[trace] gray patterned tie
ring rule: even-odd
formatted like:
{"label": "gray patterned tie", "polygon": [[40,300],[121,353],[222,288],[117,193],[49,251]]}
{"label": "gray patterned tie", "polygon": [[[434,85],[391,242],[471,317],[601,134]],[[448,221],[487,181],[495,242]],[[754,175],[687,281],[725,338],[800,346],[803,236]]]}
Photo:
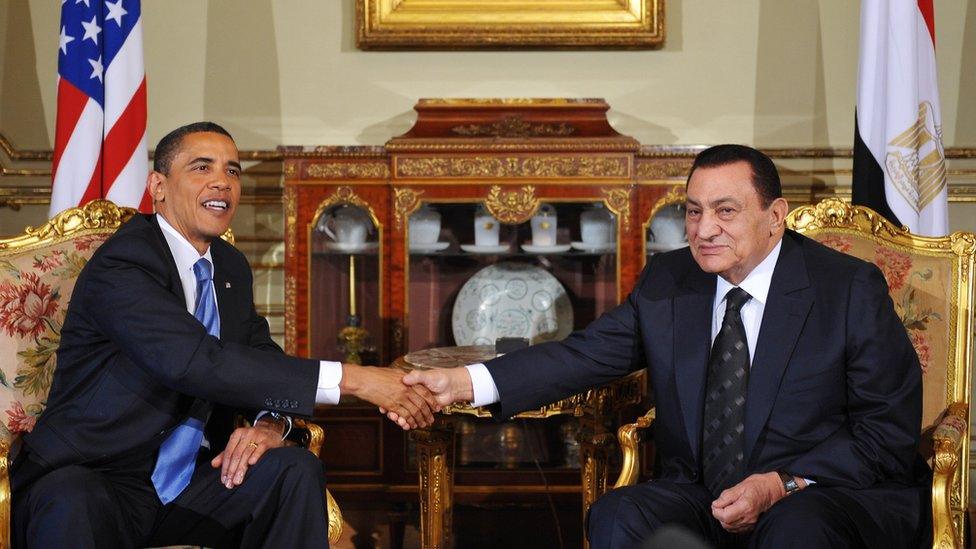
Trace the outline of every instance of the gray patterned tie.
{"label": "gray patterned tie", "polygon": [[749,351],[744,327],[740,313],[741,307],[752,297],[740,288],[734,287],[725,295],[726,309],[721,329],[714,342],[709,359],[705,401],[702,447],[703,479],[706,487],[715,495],[737,482],[741,475],[744,447],[743,441],[745,401],[748,386],[749,362]]}

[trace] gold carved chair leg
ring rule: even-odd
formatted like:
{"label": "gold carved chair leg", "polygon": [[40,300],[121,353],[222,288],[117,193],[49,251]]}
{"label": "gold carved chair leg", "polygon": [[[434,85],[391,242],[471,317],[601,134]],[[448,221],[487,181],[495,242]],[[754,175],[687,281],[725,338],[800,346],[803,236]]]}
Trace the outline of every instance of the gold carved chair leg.
{"label": "gold carved chair leg", "polygon": [[451,456],[453,448],[453,431],[447,420],[439,419],[431,428],[419,429],[410,431],[410,438],[416,443],[420,484],[421,548],[426,549],[442,549],[452,546],[452,511],[453,477],[451,467]]}
{"label": "gold carved chair leg", "polygon": [[[591,426],[581,427],[579,438],[580,446],[580,458],[583,512],[584,528],[587,514],[591,505],[607,490],[608,467],[609,455],[612,450],[612,435],[601,428],[595,429]],[[588,547],[588,541],[584,533],[583,544],[584,548]]]}

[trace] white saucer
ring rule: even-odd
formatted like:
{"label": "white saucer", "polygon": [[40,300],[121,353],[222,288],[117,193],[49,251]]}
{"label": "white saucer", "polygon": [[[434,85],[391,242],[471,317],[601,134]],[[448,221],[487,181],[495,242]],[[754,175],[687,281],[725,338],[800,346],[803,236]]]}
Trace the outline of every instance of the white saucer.
{"label": "white saucer", "polygon": [[590,253],[609,253],[615,251],[616,246],[614,242],[610,242],[601,244],[592,244],[579,241],[575,241],[571,243],[572,248],[579,251]]}
{"label": "white saucer", "polygon": [[435,242],[428,244],[419,244],[417,243],[409,244],[409,250],[413,253],[431,253],[441,251],[447,248],[450,244],[450,242]]}
{"label": "white saucer", "polygon": [[652,252],[666,252],[682,248],[688,246],[688,243],[684,241],[678,242],[655,242],[651,241],[646,243],[646,250]]}
{"label": "white saucer", "polygon": [[538,254],[542,254],[563,253],[571,249],[571,245],[567,244],[548,246],[541,246],[527,243],[521,245],[522,250],[529,253]]}
{"label": "white saucer", "polygon": [[363,252],[377,249],[379,246],[379,242],[347,243],[328,241],[325,244],[325,248],[330,251],[335,251],[349,253]]}
{"label": "white saucer", "polygon": [[460,249],[466,252],[476,254],[498,254],[510,252],[510,245],[508,244],[491,245],[485,246],[480,246],[473,244],[460,244]]}

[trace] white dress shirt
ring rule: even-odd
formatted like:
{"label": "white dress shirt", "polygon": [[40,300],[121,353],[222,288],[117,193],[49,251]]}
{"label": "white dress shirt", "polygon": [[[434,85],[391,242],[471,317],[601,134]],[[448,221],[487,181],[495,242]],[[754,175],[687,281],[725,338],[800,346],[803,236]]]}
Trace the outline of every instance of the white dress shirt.
{"label": "white dress shirt", "polygon": [[[197,282],[192,266],[202,257],[207,259],[212,264],[214,273],[217,267],[214,265],[209,247],[202,255],[187,241],[185,237],[169,224],[162,215],[156,214],[156,218],[175,261],[184,293],[186,307],[190,315],[194,313],[196,301],[196,290]],[[342,366],[340,362],[320,361],[317,389],[315,400],[316,404],[338,404],[340,395],[339,386],[342,376]],[[211,283],[211,291],[216,291]],[[216,293],[213,300],[217,304]],[[260,413],[256,419],[265,414]]]}
{"label": "white dress shirt", "polygon": [[[742,306],[740,313],[746,335],[750,361],[750,368],[753,359],[773,273],[781,248],[781,240],[761,263],[754,268],[738,286],[750,295],[751,299]],[[713,306],[711,338],[713,344],[722,326],[726,309],[726,295],[735,286],[718,275]]]}

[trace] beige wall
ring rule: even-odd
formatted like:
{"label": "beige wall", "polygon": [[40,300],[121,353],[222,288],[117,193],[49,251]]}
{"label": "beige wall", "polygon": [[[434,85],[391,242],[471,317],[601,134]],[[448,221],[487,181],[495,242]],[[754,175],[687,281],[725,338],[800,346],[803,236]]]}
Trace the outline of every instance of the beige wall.
{"label": "beige wall", "polygon": [[[594,96],[608,99],[617,128],[647,144],[696,144],[736,141],[768,146],[851,146],[860,3],[848,0],[667,1],[667,45],[660,51],[508,52],[361,52],[354,47],[354,0],[280,0],[144,0],[145,50],[149,81],[150,143],[181,122],[208,117],[227,125],[244,148],[271,148],[281,143],[379,144],[410,126],[415,99],[430,96]],[[5,0],[0,3],[0,130],[22,148],[50,148],[53,132],[59,3],[48,0]],[[938,55],[946,146],[976,146],[976,104],[963,100],[976,94],[976,7],[961,0],[937,1]]]}

